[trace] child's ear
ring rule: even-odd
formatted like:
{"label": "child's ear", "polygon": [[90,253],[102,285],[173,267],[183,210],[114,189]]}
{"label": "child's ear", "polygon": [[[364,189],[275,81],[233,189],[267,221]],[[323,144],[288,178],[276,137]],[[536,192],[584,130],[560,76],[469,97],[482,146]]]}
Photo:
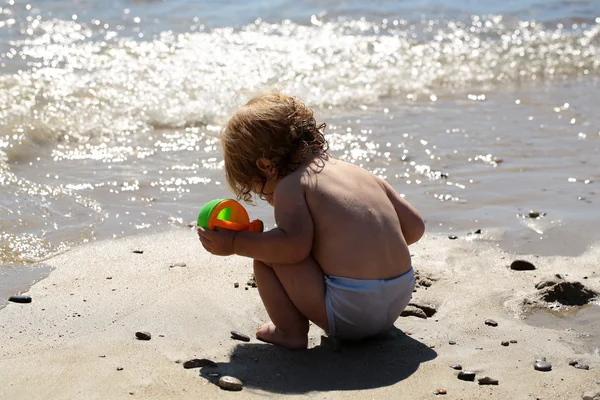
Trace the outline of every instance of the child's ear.
{"label": "child's ear", "polygon": [[265,158],[261,158],[256,161],[257,168],[258,167],[265,175],[270,177],[273,173],[273,168],[271,164],[270,160],[269,160]]}

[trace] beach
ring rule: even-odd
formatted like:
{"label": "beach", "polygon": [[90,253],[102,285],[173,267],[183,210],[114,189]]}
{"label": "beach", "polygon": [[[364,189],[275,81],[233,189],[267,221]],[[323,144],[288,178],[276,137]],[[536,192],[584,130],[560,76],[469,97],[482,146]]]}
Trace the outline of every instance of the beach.
{"label": "beach", "polygon": [[[600,210],[600,116],[596,106],[600,88],[600,3],[595,0],[506,1],[448,0],[360,2],[278,1],[216,2],[115,0],[111,2],[49,0],[29,3],[9,0],[0,6],[0,399],[11,398],[254,398],[296,396],[311,398],[588,399],[600,390]],[[251,261],[238,257],[218,258],[205,253],[193,229],[201,207],[211,200],[233,197],[225,179],[219,135],[231,113],[254,94],[278,90],[302,99],[322,124],[332,157],[356,164],[383,179],[419,210],[426,223],[426,236],[410,248],[418,278],[413,301],[388,333],[359,344],[339,343],[311,326],[308,351],[291,352],[256,340],[253,333],[268,318],[252,281]],[[275,226],[272,207],[260,201],[246,206],[251,219],[261,219],[268,230]],[[231,375],[244,383],[240,394],[219,388],[219,375]],[[231,330],[250,336],[250,342],[231,339]],[[183,368],[196,358],[204,367]]]}
{"label": "beach", "polygon": [[[425,319],[414,316],[399,317],[392,329],[378,338],[360,343],[338,343],[325,339],[321,330],[311,325],[308,351],[291,351],[255,340],[254,332],[267,317],[256,288],[246,285],[251,275],[251,262],[239,257],[220,258],[204,252],[193,229],[178,228],[165,233],[97,242],[82,246],[47,261],[54,271],[27,292],[33,301],[28,304],[11,303],[0,310],[0,398],[105,399],[132,398],[278,398],[285,396],[332,399],[387,398],[424,399],[438,397],[453,399],[503,398],[520,399],[579,399],[586,392],[600,390],[600,363],[598,330],[554,329],[528,325],[526,298],[534,305],[539,299],[535,284],[558,273],[568,282],[582,282],[588,290],[600,291],[600,275],[597,271],[598,249],[592,249],[578,257],[527,257],[537,269],[521,272],[507,268],[516,257],[485,244],[429,235],[410,248],[418,278],[412,303],[434,314]],[[221,390],[209,371],[239,378],[245,385],[240,393]],[[218,366],[184,369],[184,361],[207,358]],[[454,364],[476,374],[475,381],[458,380]],[[553,368],[548,372],[534,370],[534,362],[544,356]],[[233,329],[251,337],[248,343],[230,338]],[[499,381],[497,385],[479,385],[477,380],[486,376]],[[587,371],[568,365],[572,359],[590,367]],[[150,332],[151,340],[137,340],[135,332]],[[434,394],[439,388],[447,391],[445,395]],[[491,318],[498,326],[485,324]]]}

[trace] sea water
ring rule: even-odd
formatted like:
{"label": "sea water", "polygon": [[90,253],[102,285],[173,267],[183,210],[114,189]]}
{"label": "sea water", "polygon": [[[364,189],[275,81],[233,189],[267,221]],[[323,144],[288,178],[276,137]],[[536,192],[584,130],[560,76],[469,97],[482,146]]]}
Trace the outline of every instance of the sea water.
{"label": "sea water", "polygon": [[[231,195],[223,176],[223,161],[218,136],[229,114],[253,93],[276,88],[303,99],[314,110],[318,122],[327,122],[326,136],[334,156],[361,166],[388,180],[425,217],[428,231],[467,240],[486,241],[505,250],[525,254],[580,254],[600,240],[600,115],[598,111],[600,52],[600,2],[593,0],[509,0],[501,2],[477,0],[343,1],[261,1],[43,0],[31,1],[3,0],[0,9],[0,298],[23,287],[32,277],[49,271],[42,262],[53,255],[93,240],[156,232],[193,222],[204,202]],[[268,227],[275,225],[270,206],[247,207],[252,218],[262,218]]]}

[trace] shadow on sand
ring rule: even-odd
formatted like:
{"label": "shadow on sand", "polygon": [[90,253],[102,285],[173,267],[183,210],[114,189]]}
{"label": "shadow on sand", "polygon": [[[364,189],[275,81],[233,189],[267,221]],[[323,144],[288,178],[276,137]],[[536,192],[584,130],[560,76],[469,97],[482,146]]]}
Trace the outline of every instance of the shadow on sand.
{"label": "shadow on sand", "polygon": [[289,351],[273,345],[260,343],[240,344],[233,350],[228,363],[219,363],[217,367],[203,367],[199,374],[217,385],[218,378],[208,375],[217,372],[222,375],[230,375],[241,379],[247,389],[253,388],[275,393],[298,394],[315,391],[358,390],[389,386],[407,378],[415,372],[421,363],[434,359],[438,355],[433,350],[394,327],[383,335],[361,342],[337,344],[323,337],[321,344],[306,351]]}

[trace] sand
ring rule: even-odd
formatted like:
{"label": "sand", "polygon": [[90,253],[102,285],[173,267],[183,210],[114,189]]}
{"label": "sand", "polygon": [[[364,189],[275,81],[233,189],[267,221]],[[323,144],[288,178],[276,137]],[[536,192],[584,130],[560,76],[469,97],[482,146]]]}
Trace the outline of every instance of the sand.
{"label": "sand", "polygon": [[[589,343],[597,337],[575,329],[551,329],[532,326],[524,321],[523,298],[535,299],[535,283],[556,272],[600,292],[599,249],[592,249],[576,258],[520,256],[533,262],[538,270],[518,272],[506,268],[518,256],[505,253],[486,243],[428,235],[411,248],[415,268],[422,278],[429,275],[432,286],[418,288],[413,300],[416,304],[431,304],[438,312],[427,320],[411,316],[398,318],[394,328],[379,338],[361,343],[337,345],[321,338],[322,330],[311,326],[308,351],[291,351],[254,340],[254,331],[267,317],[256,288],[244,289],[252,271],[249,260],[237,257],[220,258],[205,253],[192,230],[179,228],[165,233],[98,242],[81,246],[46,262],[54,268],[49,277],[35,284],[27,293],[34,299],[30,304],[10,303],[0,311],[0,399],[68,399],[277,398],[293,395],[321,399],[427,399],[436,397],[434,390],[445,389],[447,399],[579,399],[585,391],[600,390],[600,343]],[[199,369],[183,369],[181,362],[194,358],[206,358],[218,362],[220,372],[240,378],[245,384],[242,392],[223,392],[210,377],[201,376]],[[448,365],[460,363],[465,369],[500,380],[496,387],[458,380],[456,371]],[[543,356],[554,366],[550,373],[533,370],[535,358]],[[230,338],[231,329],[248,334],[252,339],[248,344]],[[589,365],[591,370],[578,370],[567,364],[572,358]],[[144,342],[135,338],[135,331],[150,331],[152,339]],[[498,322],[497,328],[483,324],[488,317]],[[506,347],[499,343],[510,339],[518,341]]]}

